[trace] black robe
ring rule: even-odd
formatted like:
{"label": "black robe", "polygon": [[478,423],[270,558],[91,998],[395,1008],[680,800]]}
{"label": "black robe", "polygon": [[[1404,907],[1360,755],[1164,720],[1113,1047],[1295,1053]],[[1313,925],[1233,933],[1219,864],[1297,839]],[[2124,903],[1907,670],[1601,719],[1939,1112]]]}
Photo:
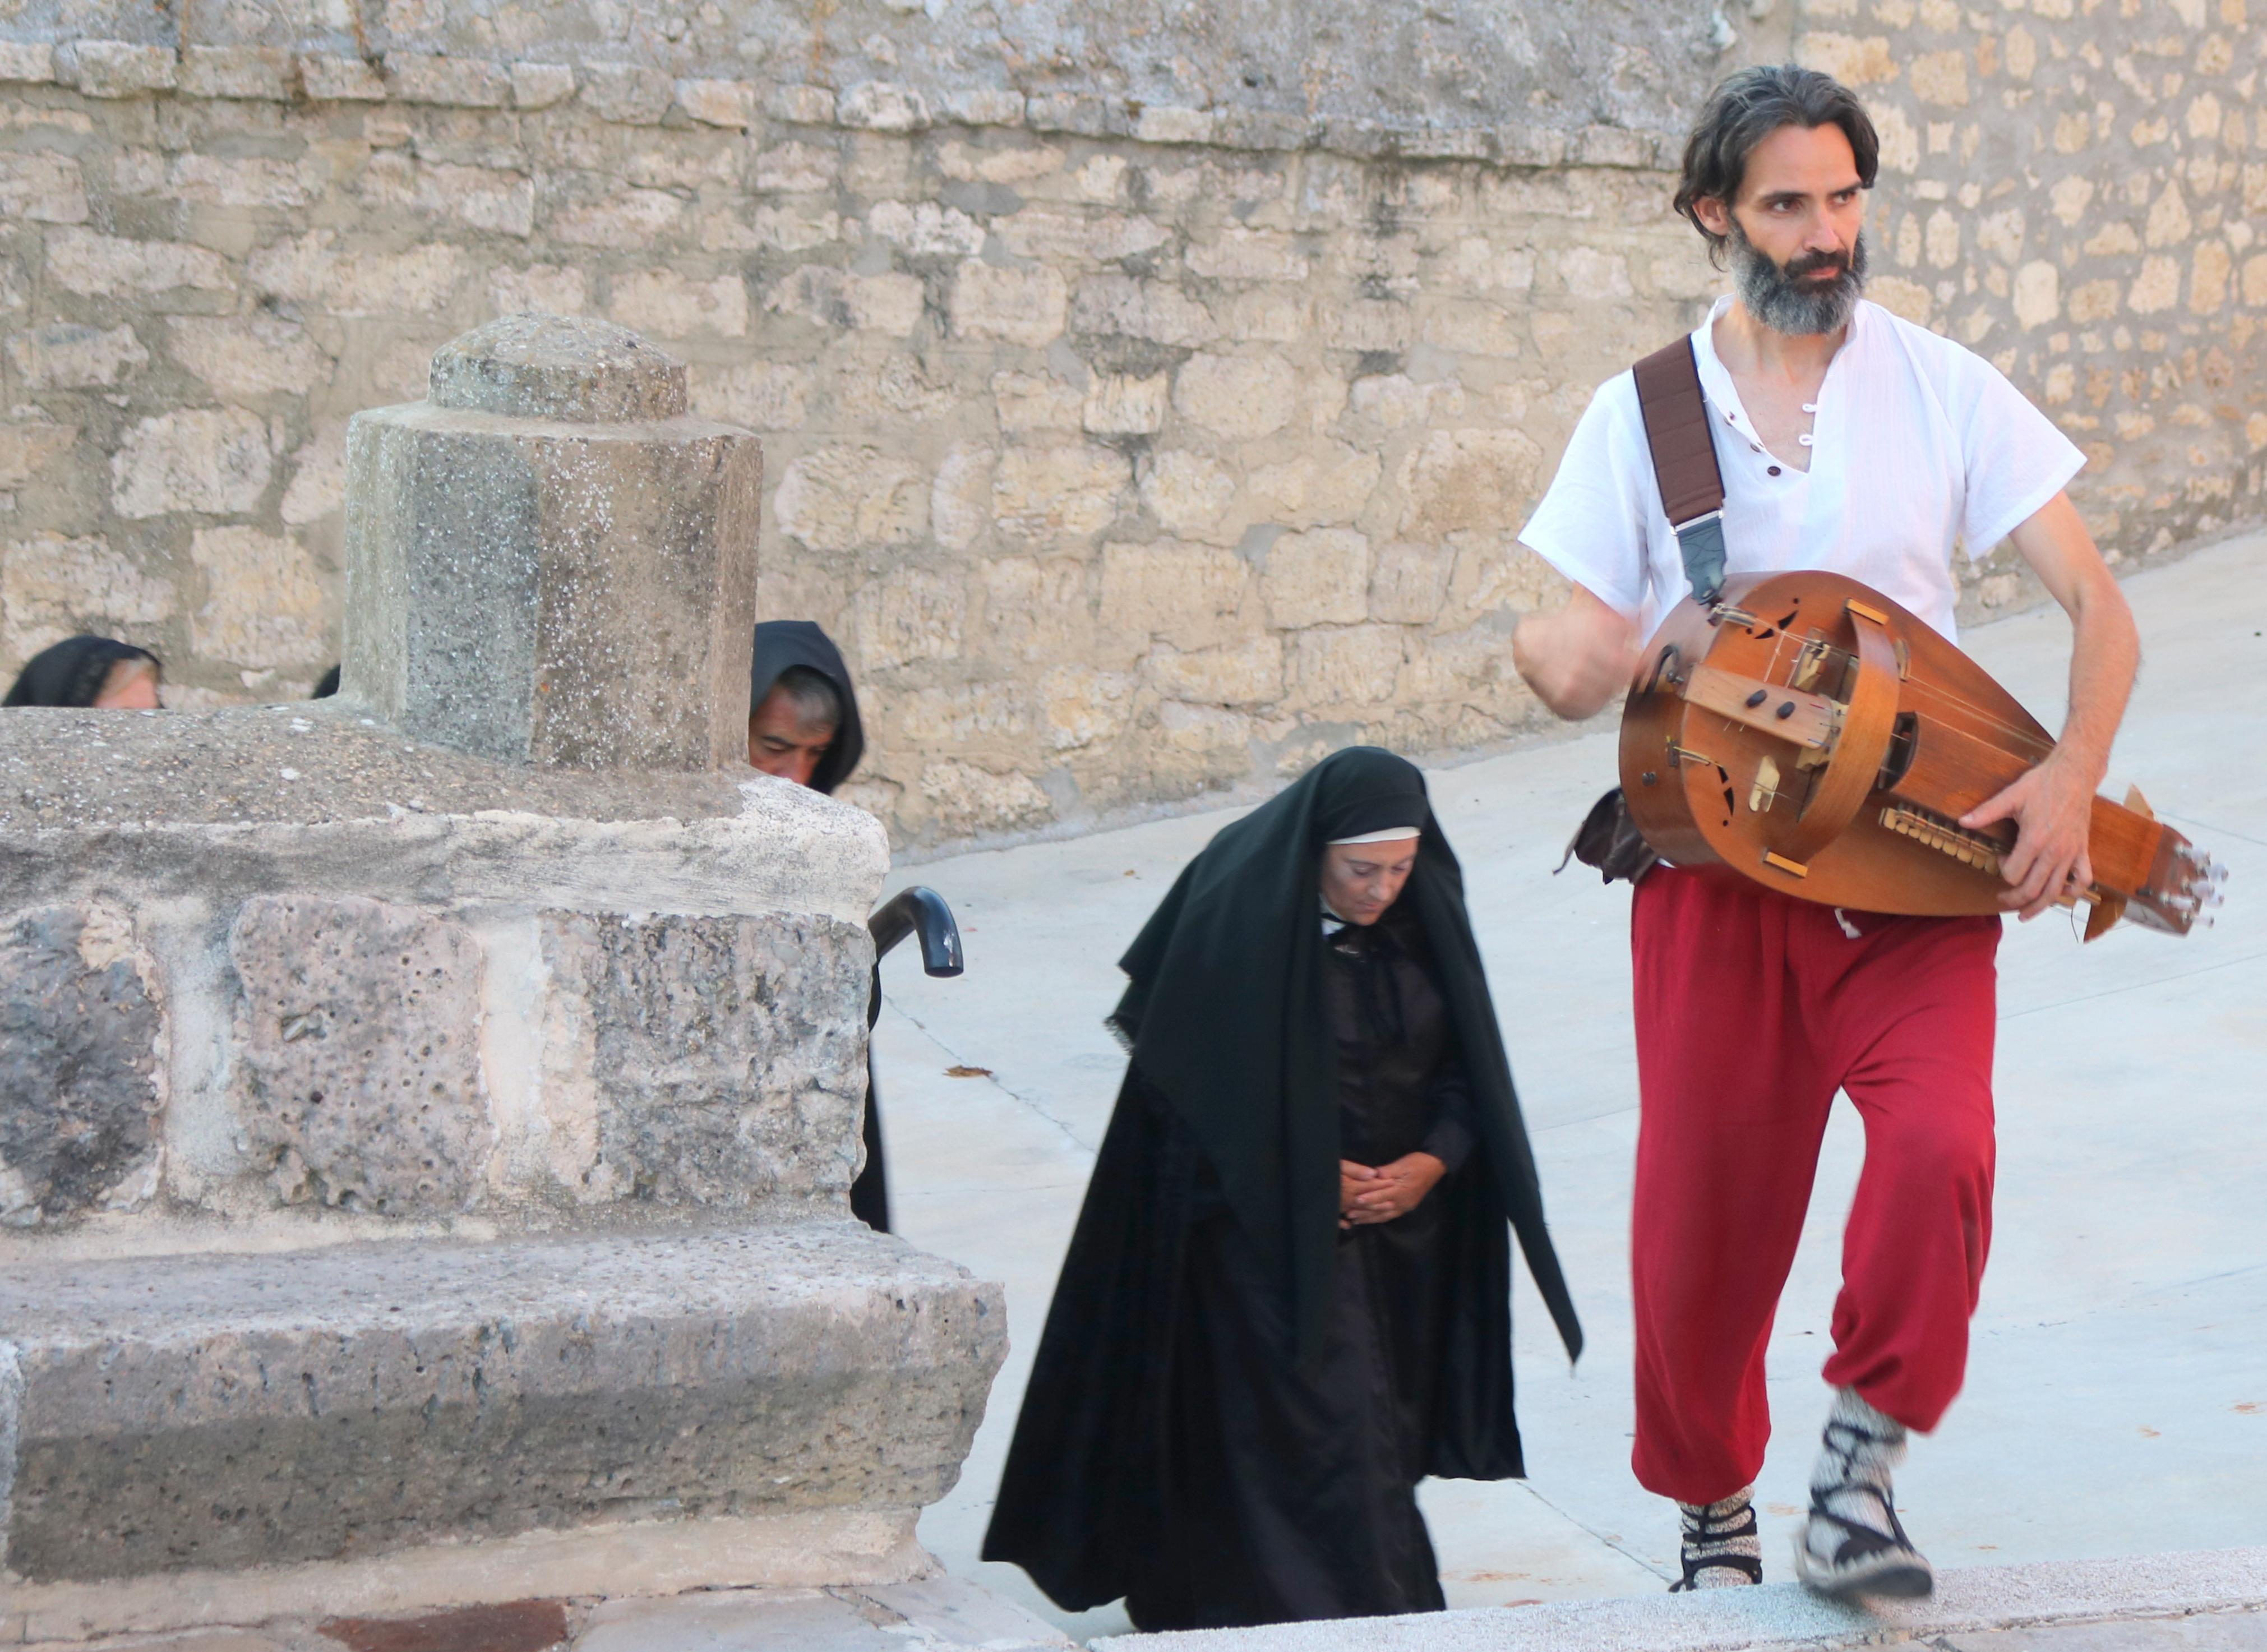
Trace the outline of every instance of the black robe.
{"label": "black robe", "polygon": [[[1134,980],[1117,1019],[1135,1031],[1134,1051],[1053,1298],[983,1553],[1022,1565],[1059,1604],[1078,1611],[1120,1597],[1143,1629],[1217,1626],[1439,1609],[1438,1572],[1412,1492],[1423,1475],[1500,1479],[1524,1472],[1512,1400],[1508,1206],[1516,1201],[1530,1261],[1573,1349],[1580,1338],[1551,1252],[1492,1019],[1478,1024],[1486,999],[1455,892],[1445,843],[1428,832],[1430,899],[1405,898],[1370,934],[1351,929],[1324,941],[1313,874],[1255,898],[1242,875],[1279,851],[1313,861],[1324,837],[1397,823],[1321,808],[1341,791],[1327,775],[1313,795],[1227,845],[1228,866],[1192,864],[1126,962]],[[1209,891],[1209,904],[1241,907],[1185,966],[1212,976],[1200,1010],[1264,1041],[1268,1017],[1242,979],[1256,966],[1236,938],[1279,928],[1258,952],[1311,959],[1314,979],[1293,995],[1325,1107],[1289,1100],[1295,1132],[1325,1138],[1328,1205],[1284,1185],[1307,1149],[1270,1145],[1284,1126],[1200,1128],[1143,1057],[1144,1039],[1159,1032],[1156,966],[1177,949],[1154,934]],[[1337,1157],[1383,1164],[1421,1146],[1457,1166],[1399,1222],[1342,1230],[1337,1225]],[[1279,1212],[1296,1231],[1273,1244],[1256,1237]],[[1319,1237],[1320,1270],[1296,1264]],[[1319,1271],[1317,1296],[1296,1289]]]}
{"label": "black robe", "polygon": [[[852,774],[863,752],[862,723],[852,680],[839,650],[817,623],[803,620],[770,620],[756,625],[752,660],[750,712],[752,716],[785,672],[797,666],[816,672],[833,685],[842,703],[842,719],[834,738],[818,760],[809,783],[815,789],[830,794]],[[855,1217],[879,1231],[890,1230],[890,1215],[877,1090],[869,1046],[868,1093],[862,1127],[866,1163],[849,1190],[850,1207]],[[880,987],[877,966],[869,998],[869,1031],[880,1013]]]}

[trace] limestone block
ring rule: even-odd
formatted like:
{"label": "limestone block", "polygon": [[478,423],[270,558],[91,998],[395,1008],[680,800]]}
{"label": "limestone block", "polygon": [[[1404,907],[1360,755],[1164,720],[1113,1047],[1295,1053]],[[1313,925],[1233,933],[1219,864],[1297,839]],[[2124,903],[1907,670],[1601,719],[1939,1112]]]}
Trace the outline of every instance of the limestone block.
{"label": "limestone block", "polygon": [[463,927],[417,909],[366,898],[260,895],[246,902],[231,927],[229,953],[242,989],[233,1034],[234,1108],[246,1146],[281,1197],[396,1216],[464,1209],[480,1195],[495,1138],[480,1063],[481,954]]}
{"label": "limestone block", "polygon": [[1204,143],[1210,141],[1215,121],[1210,111],[1192,107],[1160,105],[1145,105],[1136,117],[1134,136],[1144,143]]}
{"label": "limestone block", "polygon": [[758,153],[755,162],[754,186],[758,190],[788,193],[811,193],[832,188],[840,174],[840,155],[832,149],[795,142],[767,145]]}
{"label": "limestone block", "polygon": [[581,99],[600,119],[627,124],[657,125],[667,113],[675,97],[674,83],[659,70],[628,63],[586,62],[580,67]]}
{"label": "limestone block", "polygon": [[748,306],[745,282],[736,273],[703,282],[666,268],[619,274],[613,278],[609,315],[623,326],[672,340],[701,334],[737,338],[747,334]]}
{"label": "limestone block", "polygon": [[280,513],[286,525],[304,525],[333,515],[342,509],[345,496],[346,425],[343,421],[326,421],[290,456],[291,477],[281,502]]}
{"label": "limestone block", "polygon": [[349,426],[343,690],[400,726],[437,743],[503,760],[584,767],[704,768],[739,760],[745,753],[745,679],[752,628],[761,452],[748,433],[687,416],[685,367],[620,327],[528,313],[488,323],[434,356],[429,401],[358,414]]}
{"label": "limestone block", "polygon": [[533,232],[535,198],[533,180],[523,173],[492,167],[416,161],[407,155],[383,153],[373,158],[363,174],[362,195],[374,203],[404,207],[430,217],[453,220],[472,228],[526,238]]}
{"label": "limestone block", "polygon": [[1099,621],[1104,634],[1157,638],[1182,650],[1198,650],[1233,643],[1240,628],[1237,622],[1250,576],[1248,566],[1234,552],[1222,547],[1163,541],[1147,545],[1113,544],[1104,547]]}
{"label": "limestone block", "polygon": [[132,639],[150,638],[175,611],[175,593],[169,581],[147,576],[100,536],[70,537],[41,529],[7,541],[0,549],[0,644],[11,658],[23,660],[68,636],[89,632]]}
{"label": "limestone block", "polygon": [[967,215],[953,208],[926,202],[911,204],[895,201],[877,202],[867,217],[867,228],[873,236],[918,255],[971,256],[981,249],[987,236],[984,228]]}
{"label": "limestone block", "polygon": [[512,100],[512,76],[503,63],[493,63],[483,56],[425,56],[415,52],[391,52],[385,58],[385,77],[393,84],[393,95],[407,104],[455,104],[462,109],[501,109]]}
{"label": "limestone block", "polygon": [[809,370],[793,363],[777,363],[759,360],[719,368],[696,368],[692,372],[690,388],[692,407],[700,416],[762,430],[793,430],[804,422],[812,379]]}
{"label": "limestone block", "polygon": [[950,119],[965,126],[1013,127],[1023,124],[1026,100],[1022,93],[1008,89],[977,88],[957,91],[948,96],[946,109]]}
{"label": "limestone block", "polygon": [[50,83],[56,77],[53,47],[49,43],[10,40],[0,43],[0,83]]}
{"label": "limestone block", "polygon": [[308,98],[313,101],[384,101],[388,95],[386,83],[375,65],[361,58],[308,53],[298,59],[301,77]]}
{"label": "limestone block", "polygon": [[1067,305],[1067,288],[1062,275],[1047,266],[1027,269],[1001,268],[971,259],[958,266],[949,305],[953,331],[962,336],[991,339],[1032,347],[1045,345],[1063,333]]}
{"label": "limestone block", "polygon": [[324,591],[304,549],[291,538],[275,536],[246,525],[195,530],[191,540],[191,562],[205,574],[208,597],[190,617],[191,646],[199,656],[255,669],[325,663],[333,651]]}
{"label": "limestone block", "polygon": [[1192,242],[1185,254],[1185,263],[1193,273],[1208,278],[1253,281],[1302,282],[1308,278],[1311,264],[1290,238],[1282,234],[1230,225],[1211,242]]}
{"label": "limestone block", "polygon": [[1072,556],[1042,559],[1015,557],[987,562],[980,569],[985,601],[983,621],[976,629],[985,654],[991,658],[1023,661],[1086,659],[1094,657],[1092,605],[1089,591],[1089,564]]}
{"label": "limestone block", "polygon": [[1150,654],[1144,663],[1146,679],[1163,695],[1178,701],[1229,706],[1270,705],[1282,696],[1284,683],[1284,650],[1280,637],[1264,634],[1239,645],[1183,653],[1164,650]]}
{"label": "limestone block", "polygon": [[0,211],[8,217],[60,224],[84,224],[89,218],[89,208],[78,163],[69,157],[33,151],[29,152],[0,152]]}
{"label": "limestone block", "polygon": [[176,317],[167,322],[167,352],[219,394],[232,400],[248,400],[271,394],[303,394],[328,378],[333,363],[300,325],[262,312],[250,318]]}
{"label": "limestone block", "polygon": [[1453,553],[1445,546],[1403,541],[1378,547],[1372,569],[1369,593],[1369,613],[1376,620],[1398,623],[1428,624],[1438,616],[1444,603],[1454,563]]}
{"label": "limestone block", "polygon": [[834,114],[843,126],[880,132],[907,132],[923,128],[930,123],[930,109],[923,94],[912,87],[888,82],[867,81],[846,88],[836,101]]}
{"label": "limestone block", "polygon": [[1170,232],[1154,220],[1113,212],[1087,213],[1062,208],[1031,206],[998,221],[995,227],[1007,248],[1016,256],[1052,263],[1068,261],[1110,263],[1154,251],[1170,239]]}
{"label": "limestone block", "polygon": [[179,73],[179,90],[187,96],[245,100],[289,101],[293,62],[289,51],[253,46],[189,46],[182,53]]}
{"label": "limestone block", "polygon": [[[31,1582],[285,1565],[605,1525],[810,1510],[911,1512],[951,1488],[1006,1347],[1000,1289],[847,1221],[721,1230],[457,1242],[415,1239],[261,1255],[202,1255],[18,1265],[0,1279],[0,1313],[15,1355],[1,1474],[13,1481],[4,1531],[7,1569]],[[589,1579],[595,1592],[635,1593],[651,1582],[628,1570]]]}
{"label": "limestone block", "polygon": [[315,198],[324,186],[324,168],[314,160],[295,163],[268,158],[225,158],[193,153],[175,157],[168,170],[167,187],[180,199],[203,204],[236,208],[302,208]]}
{"label": "limestone block", "polygon": [[524,62],[512,63],[510,70],[514,106],[523,110],[536,110],[553,106],[574,96],[576,87],[575,70],[571,64]]}
{"label": "limestone block", "polygon": [[1140,482],[1141,501],[1169,534],[1183,537],[1199,535],[1219,524],[1235,497],[1237,485],[1234,474],[1219,462],[1203,455],[1182,450],[1169,450],[1156,453]]}
{"label": "limestone block", "polygon": [[1380,480],[1383,466],[1375,453],[1337,443],[1329,443],[1277,465],[1257,467],[1248,475],[1246,488],[1254,510],[1267,519],[1288,526],[1304,527],[1351,522],[1361,514]]}
{"label": "limestone block", "polygon": [[1111,274],[1082,282],[1072,308],[1068,325],[1074,333],[1126,336],[1176,347],[1200,346],[1217,338],[1221,330],[1206,307],[1170,284]]}
{"label": "limestone block", "polygon": [[1048,747],[1056,753],[1081,749],[1101,740],[1114,739],[1126,726],[1131,713],[1135,679],[1131,674],[1097,671],[1088,667],[1065,665],[1052,669],[1041,680],[1039,691],[1044,709]]}
{"label": "limestone block", "polygon": [[48,472],[48,467],[72,447],[79,434],[77,426],[35,418],[25,418],[0,425],[0,488],[20,488]]}
{"label": "limestone block", "polygon": [[273,465],[265,421],[241,408],[183,409],[142,420],[127,431],[112,459],[112,505],[123,518],[142,518],[180,511],[227,515],[248,513],[257,508],[269,483]]}
{"label": "limestone block", "polygon": [[989,525],[991,492],[997,452],[987,444],[960,443],[949,451],[939,466],[931,489],[930,518],[932,530],[939,543],[951,549],[965,551],[974,545]]}
{"label": "limestone block", "polygon": [[1018,773],[996,774],[957,760],[927,764],[921,772],[920,791],[940,828],[955,834],[1013,830],[1042,823],[1054,813],[1052,801],[1031,780]]}
{"label": "limestone block", "polygon": [[334,314],[346,317],[429,314],[445,306],[467,272],[460,249],[446,242],[430,243],[393,253],[372,251],[339,251],[334,231],[319,229],[262,247],[245,261],[246,275],[258,290],[285,298],[320,303]]}
{"label": "limestone block", "polygon": [[779,530],[814,551],[830,553],[909,544],[921,536],[927,527],[927,479],[911,464],[865,447],[829,447],[805,453],[787,467],[774,502]]}
{"label": "limestone block", "polygon": [[961,654],[966,618],[966,597],[961,582],[920,569],[901,569],[860,587],[851,604],[852,631],[860,664],[868,670],[891,670],[919,660],[956,658]]}
{"label": "limestone block", "polygon": [[742,1208],[785,1196],[847,1197],[865,1085],[865,1017],[873,958],[870,940],[859,927],[816,916],[622,916],[553,911],[539,919],[543,958],[557,992],[571,995],[577,1046],[586,1051],[598,1125],[598,1163],[591,1181],[636,1200]]}
{"label": "limestone block", "polygon": [[1088,431],[1102,435],[1151,434],[1163,430],[1169,401],[1169,379],[1163,373],[1147,377],[1105,375],[1095,377],[1084,399],[1081,422]]}
{"label": "limestone block", "polygon": [[163,47],[113,40],[81,40],[65,44],[64,49],[71,62],[65,75],[84,96],[101,98],[132,98],[174,87],[178,65],[173,52]]}
{"label": "limestone block", "polygon": [[59,229],[46,236],[46,267],[48,276],[67,290],[83,296],[143,300],[181,288],[225,293],[236,288],[226,261],[212,251],[186,244],[136,240],[75,229]]}
{"label": "limestone block", "polygon": [[1199,353],[1184,362],[1174,378],[1174,404],[1178,413],[1196,423],[1227,437],[1248,440],[1267,435],[1288,423],[1296,407],[1297,378],[1290,365],[1276,356],[1232,356]]}
{"label": "limestone block", "polygon": [[993,375],[990,387],[1001,432],[1016,435],[1042,431],[1075,431],[1083,427],[1084,399],[1074,385],[1051,373],[1031,374],[1009,371]]}
{"label": "limestone block", "polygon": [[656,240],[667,237],[681,225],[686,204],[675,195],[660,190],[631,187],[600,200],[561,208],[554,210],[550,228],[554,238],[570,245],[626,250],[650,251]]}
{"label": "limestone block", "polygon": [[1375,624],[1303,631],[1295,638],[1295,676],[1302,701],[1318,708],[1382,707],[1393,701],[1404,658],[1404,636],[1397,627]]}
{"label": "limestone block", "polygon": [[1405,500],[1401,531],[1413,537],[1443,534],[1457,529],[1497,527],[1507,522],[1522,520],[1535,495],[1542,464],[1541,451],[1531,438],[1520,430],[1475,429],[1434,431],[1404,459],[1397,480]]}
{"label": "limestone block", "polygon": [[677,80],[674,87],[676,102],[692,120],[712,127],[744,131],[755,122],[754,89],[742,82],[716,79],[694,78]]}
{"label": "limestone block", "polygon": [[161,1147],[157,1120],[164,1105],[167,1022],[153,987],[154,966],[135,946],[130,924],[121,914],[99,907],[55,906],[21,911],[0,924],[0,1223],[21,1227],[69,1221],[98,1208],[133,1207],[154,1193]]}
{"label": "limestone block", "polygon": [[15,334],[6,340],[6,356],[20,385],[26,389],[111,388],[122,383],[150,360],[132,327],[122,325],[106,330],[74,323],[57,323]]}
{"label": "limestone block", "polygon": [[[1014,763],[1038,723],[1032,692],[1022,683],[993,681],[918,688],[891,701],[885,726],[888,744],[935,754],[949,753],[974,760]],[[1053,692],[1043,679],[1039,700]]]}
{"label": "limestone block", "polygon": [[834,94],[817,86],[789,84],[775,86],[766,99],[767,112],[775,120],[796,124],[821,126],[834,122],[836,101]]}
{"label": "limestone block", "polygon": [[1277,539],[1266,555],[1260,583],[1271,624],[1285,630],[1311,626],[1357,624],[1368,617],[1368,591],[1370,576],[1370,548],[1366,537],[1349,529],[1326,529],[1317,532],[1285,534]]}
{"label": "limestone block", "polygon": [[581,268],[569,265],[538,264],[521,269],[497,268],[490,276],[490,306],[497,317],[533,310],[561,315],[576,315],[583,312],[589,302],[587,276]]}
{"label": "limestone block", "polygon": [[1112,450],[1089,444],[1066,444],[1043,446],[1016,446],[1002,453],[994,474],[993,503],[995,529],[1004,537],[1033,544],[1092,535],[1115,521],[1132,479],[1128,459]]}

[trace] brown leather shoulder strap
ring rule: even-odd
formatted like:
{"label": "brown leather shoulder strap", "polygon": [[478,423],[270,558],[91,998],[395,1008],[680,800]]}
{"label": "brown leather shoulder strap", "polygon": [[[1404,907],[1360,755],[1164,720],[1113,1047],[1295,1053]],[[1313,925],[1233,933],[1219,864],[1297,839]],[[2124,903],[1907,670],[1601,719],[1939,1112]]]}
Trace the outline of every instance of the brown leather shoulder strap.
{"label": "brown leather shoulder strap", "polygon": [[1725,493],[1689,335],[1642,359],[1632,368],[1640,408],[1663,504],[1672,527],[1722,508]]}

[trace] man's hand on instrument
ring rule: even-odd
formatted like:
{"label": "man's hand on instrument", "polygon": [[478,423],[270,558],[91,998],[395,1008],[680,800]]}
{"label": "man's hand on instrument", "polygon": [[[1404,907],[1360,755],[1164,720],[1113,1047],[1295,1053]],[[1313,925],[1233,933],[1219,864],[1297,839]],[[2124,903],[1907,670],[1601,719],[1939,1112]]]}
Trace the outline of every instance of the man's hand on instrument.
{"label": "man's hand on instrument", "polygon": [[2017,842],[2002,861],[2002,876],[2010,887],[1999,902],[2028,921],[2066,895],[2082,899],[2093,882],[2088,851],[2095,782],[2058,748],[2043,763],[1961,819],[1960,825],[1973,831],[2010,819],[2017,825]]}

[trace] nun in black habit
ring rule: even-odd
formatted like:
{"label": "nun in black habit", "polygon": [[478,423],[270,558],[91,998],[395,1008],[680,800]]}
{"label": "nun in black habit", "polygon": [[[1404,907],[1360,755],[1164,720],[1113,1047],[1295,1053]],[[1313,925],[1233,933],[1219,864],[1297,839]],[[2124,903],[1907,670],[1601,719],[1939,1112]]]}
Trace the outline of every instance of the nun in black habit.
{"label": "nun in black habit", "polygon": [[[1545,1228],[1535,1167],[1463,897],[1460,868],[1431,815],[1420,771],[1381,749],[1342,750],[1214,841],[1186,869],[1121,962],[1131,981],[1111,1019],[1132,1056],[1049,1312],[983,1554],[1021,1565],[1060,1605],[1079,1611],[1120,1598],[1141,1629],[1195,1628],[1440,1610],[1443,1595],[1413,1488],[1423,1476],[1498,1479],[1524,1473],[1513,1406],[1508,1225],[1572,1355],[1581,1333]],[[1397,899],[1383,872],[1334,912],[1325,853],[1352,841],[1337,864],[1407,866]]]}
{"label": "nun in black habit", "polygon": [[[755,627],[751,684],[749,753],[751,766],[830,794],[853,773],[863,750],[862,729],[850,675],[838,649],[816,622],[773,620]],[[878,1107],[869,1051],[869,1087],[862,1128],[866,1164],[849,1189],[853,1215],[877,1230],[889,1231],[890,1217]],[[878,967],[869,1005],[869,1027],[879,1014]]]}

